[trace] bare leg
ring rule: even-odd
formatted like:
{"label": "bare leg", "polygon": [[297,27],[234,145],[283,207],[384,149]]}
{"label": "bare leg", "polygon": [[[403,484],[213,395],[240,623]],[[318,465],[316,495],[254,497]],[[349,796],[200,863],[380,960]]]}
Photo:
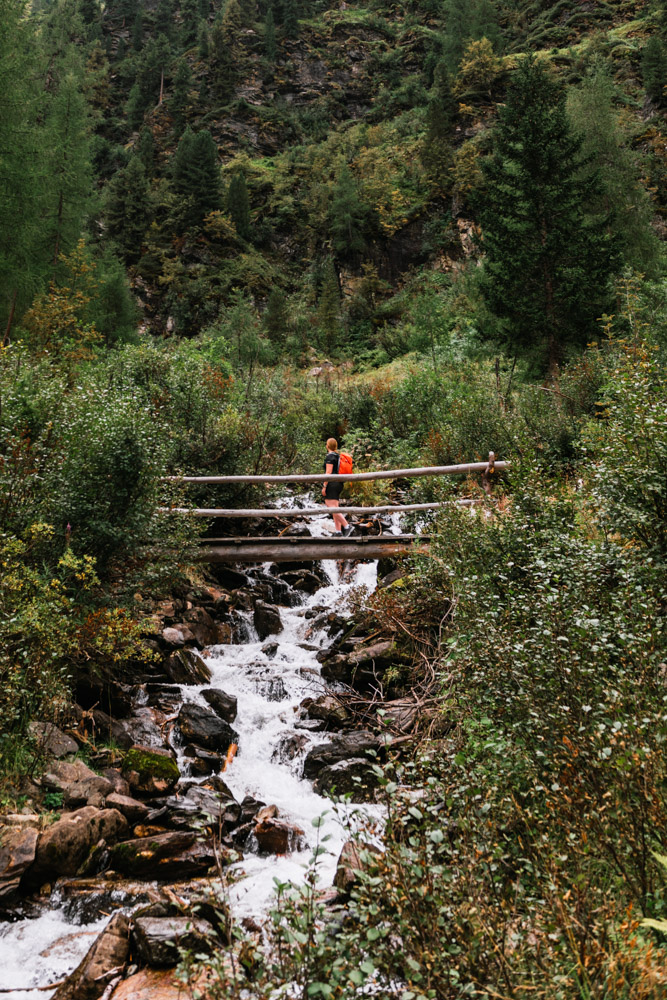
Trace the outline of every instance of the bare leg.
{"label": "bare leg", "polygon": [[[334,522],[335,530],[340,531],[349,525],[345,517],[342,513],[333,513],[332,515]],[[325,498],[325,506],[332,508],[339,508],[339,501],[336,499],[329,499]]]}

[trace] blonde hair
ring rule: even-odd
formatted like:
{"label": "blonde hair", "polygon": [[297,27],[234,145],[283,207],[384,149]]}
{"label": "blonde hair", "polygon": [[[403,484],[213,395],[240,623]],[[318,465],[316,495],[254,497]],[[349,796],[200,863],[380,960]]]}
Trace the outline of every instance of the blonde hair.
{"label": "blonde hair", "polygon": [[326,443],[326,446],[329,451],[332,452],[337,450],[338,446],[337,440],[333,438],[329,438]]}

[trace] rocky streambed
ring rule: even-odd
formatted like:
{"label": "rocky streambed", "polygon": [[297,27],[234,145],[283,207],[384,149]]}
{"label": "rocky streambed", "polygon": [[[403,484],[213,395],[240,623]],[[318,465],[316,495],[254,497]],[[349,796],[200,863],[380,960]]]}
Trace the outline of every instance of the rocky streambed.
{"label": "rocky streambed", "polygon": [[[346,845],[354,815],[343,824],[327,793],[351,792],[367,823],[377,807],[372,804],[374,779],[368,752],[382,753],[384,741],[371,724],[360,729],[339,695],[347,686],[371,689],[396,655],[392,647],[351,633],[345,614],[352,588],[376,586],[377,563],[262,566],[243,572],[219,569],[218,584],[162,606],[154,640],[156,665],[137,678],[81,679],[78,704],[66,732],[43,726],[40,732],[52,758],[35,788],[35,800],[59,810],[55,815],[27,808],[0,820],[0,985],[3,997],[65,1000],[136,997],[157,995],[150,971],[175,964],[175,944],[201,945],[213,935],[222,866],[228,888],[222,904],[250,926],[258,925],[269,907],[275,880],[300,882],[316,836],[313,820],[327,810],[321,834],[331,834],[321,868],[324,886],[345,881]],[[80,754],[94,739],[96,751],[86,764]],[[197,921],[190,923],[186,914],[193,903],[199,904]]]}

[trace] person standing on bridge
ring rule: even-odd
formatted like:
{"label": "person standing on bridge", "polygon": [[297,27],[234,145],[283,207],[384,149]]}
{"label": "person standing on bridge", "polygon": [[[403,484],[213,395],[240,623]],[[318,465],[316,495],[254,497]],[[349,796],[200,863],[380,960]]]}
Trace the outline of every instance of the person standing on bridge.
{"label": "person standing on bridge", "polygon": [[[339,471],[340,459],[338,452],[338,444],[335,438],[328,438],[327,443],[327,453],[324,463],[325,475],[337,475]],[[339,501],[344,485],[341,481],[325,482],[322,491],[326,507],[339,508]],[[344,515],[340,513],[332,513],[335,530],[334,535],[349,536],[354,530],[353,526],[349,525]]]}

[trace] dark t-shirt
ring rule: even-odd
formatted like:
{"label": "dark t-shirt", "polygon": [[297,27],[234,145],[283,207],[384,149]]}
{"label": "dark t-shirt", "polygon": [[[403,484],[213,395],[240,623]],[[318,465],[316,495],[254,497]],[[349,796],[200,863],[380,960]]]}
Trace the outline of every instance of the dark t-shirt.
{"label": "dark t-shirt", "polygon": [[[344,487],[344,482],[329,482],[326,487],[325,496],[326,499],[339,499]],[[334,452],[328,452],[324,462],[324,472],[327,473],[327,465],[332,465],[332,470],[331,475],[338,475],[340,456]]]}
{"label": "dark t-shirt", "polygon": [[339,462],[340,458],[338,454],[334,452],[328,452],[324,462],[324,472],[327,473],[327,465],[331,465],[333,466],[331,474],[338,474]]}

